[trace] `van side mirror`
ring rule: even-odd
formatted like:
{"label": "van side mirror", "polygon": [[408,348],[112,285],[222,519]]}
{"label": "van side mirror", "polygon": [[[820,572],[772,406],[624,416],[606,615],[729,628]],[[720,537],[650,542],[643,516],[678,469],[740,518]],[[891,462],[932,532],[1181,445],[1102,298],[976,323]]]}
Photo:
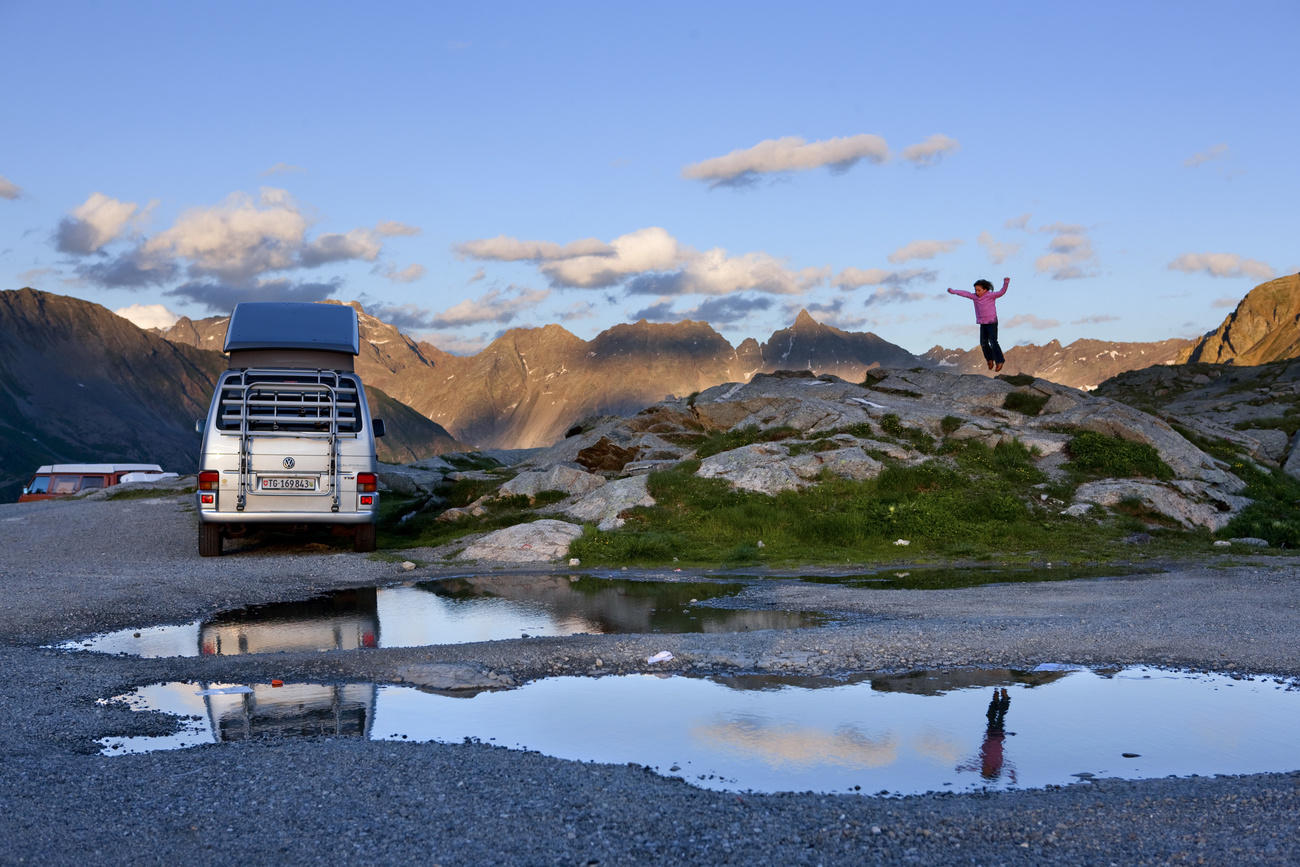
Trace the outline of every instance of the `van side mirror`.
{"label": "van side mirror", "polygon": [[383,418],[373,418],[371,421],[374,435],[377,438],[385,436],[385,426]]}
{"label": "van side mirror", "polygon": [[23,486],[21,491],[21,495],[27,495],[29,492],[29,486]]}

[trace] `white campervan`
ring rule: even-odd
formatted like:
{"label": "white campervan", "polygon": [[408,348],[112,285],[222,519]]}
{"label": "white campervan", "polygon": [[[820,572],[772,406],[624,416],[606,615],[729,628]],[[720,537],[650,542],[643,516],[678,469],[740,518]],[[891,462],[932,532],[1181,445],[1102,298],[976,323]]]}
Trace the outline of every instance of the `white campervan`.
{"label": "white campervan", "polygon": [[384,435],[382,420],[371,420],[363,386],[353,367],[360,349],[357,312],[344,305],[303,303],[238,303],[229,321],[224,348],[229,357],[229,368],[219,378],[202,432],[197,508],[199,519],[199,553],[203,556],[220,556],[224,537],[242,534],[252,525],[335,524],[351,528],[355,551],[374,551],[378,502],[375,437]]}

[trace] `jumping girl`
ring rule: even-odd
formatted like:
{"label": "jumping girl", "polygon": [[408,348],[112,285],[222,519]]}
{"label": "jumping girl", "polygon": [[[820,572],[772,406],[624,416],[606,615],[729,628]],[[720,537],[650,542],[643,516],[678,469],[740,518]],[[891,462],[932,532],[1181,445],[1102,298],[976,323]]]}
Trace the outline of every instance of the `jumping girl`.
{"label": "jumping girl", "polygon": [[998,342],[998,324],[995,301],[1007,292],[1011,278],[1006,277],[1000,290],[994,293],[992,283],[985,279],[977,280],[974,284],[975,293],[948,288],[947,293],[971,299],[974,303],[977,324],[979,325],[980,345],[989,370],[1000,371],[1005,363],[1005,358]]}

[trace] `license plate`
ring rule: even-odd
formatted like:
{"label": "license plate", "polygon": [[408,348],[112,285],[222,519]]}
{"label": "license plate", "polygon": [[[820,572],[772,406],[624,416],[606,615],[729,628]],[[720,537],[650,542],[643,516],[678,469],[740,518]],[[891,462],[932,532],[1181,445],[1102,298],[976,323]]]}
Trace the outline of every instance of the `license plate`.
{"label": "license plate", "polygon": [[261,490],[289,490],[316,491],[317,479],[309,477],[260,477],[259,484]]}

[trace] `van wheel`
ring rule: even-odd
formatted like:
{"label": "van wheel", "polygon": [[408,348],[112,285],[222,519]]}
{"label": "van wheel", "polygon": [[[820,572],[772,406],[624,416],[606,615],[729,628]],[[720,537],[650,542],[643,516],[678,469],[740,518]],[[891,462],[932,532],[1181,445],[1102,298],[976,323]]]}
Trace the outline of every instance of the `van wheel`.
{"label": "van wheel", "polygon": [[222,528],[216,524],[201,523],[199,529],[199,537],[198,546],[200,555],[204,557],[220,556],[222,552]]}
{"label": "van wheel", "polygon": [[376,548],[376,526],[372,523],[365,523],[356,526],[354,538],[354,551],[359,552],[373,552]]}

